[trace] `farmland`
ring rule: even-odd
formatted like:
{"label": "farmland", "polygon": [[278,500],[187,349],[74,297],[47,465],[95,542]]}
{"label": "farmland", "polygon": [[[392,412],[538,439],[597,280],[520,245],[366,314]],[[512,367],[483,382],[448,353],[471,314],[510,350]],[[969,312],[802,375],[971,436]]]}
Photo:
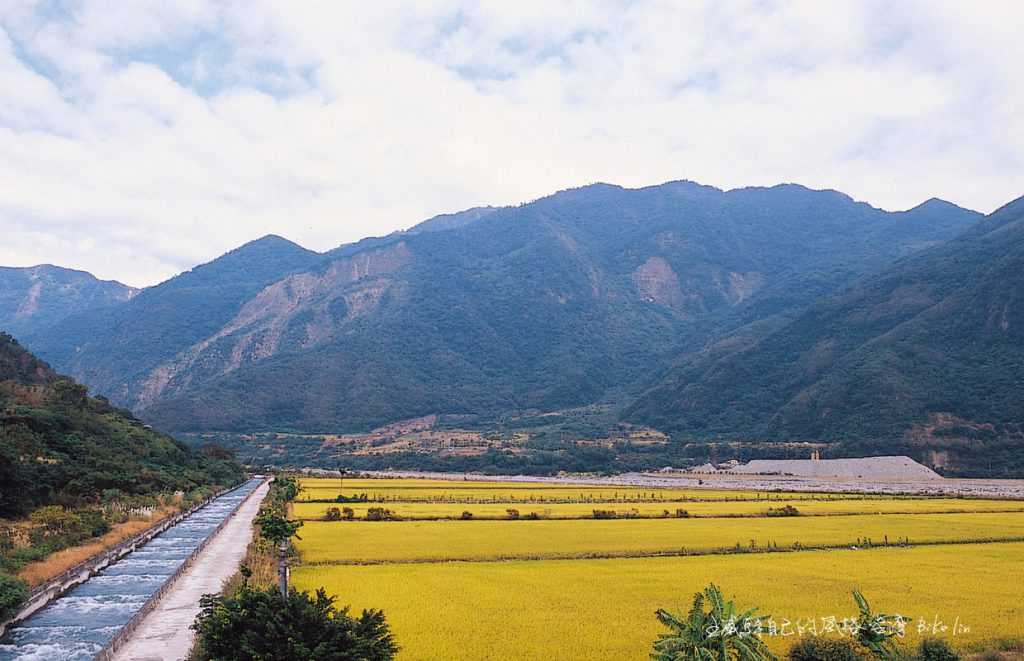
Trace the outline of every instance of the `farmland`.
{"label": "farmland", "polygon": [[[895,514],[1024,511],[1024,502],[938,498],[920,499],[845,499],[829,500],[788,499],[767,501],[759,500],[654,502],[566,503],[458,503],[388,502],[384,504],[400,519],[460,519],[464,512],[470,512],[474,519],[508,519],[514,516],[553,519],[593,518],[595,509],[614,511],[617,518],[653,518],[676,517],[680,508],[690,517],[723,517],[766,516],[769,509],[793,505],[803,515]],[[328,508],[341,506],[334,503],[300,502],[293,505],[293,513],[299,519],[312,520],[325,518]],[[367,509],[376,504],[347,503],[356,519],[365,519]]]}
{"label": "farmland", "polygon": [[[652,614],[658,608],[685,610],[697,590],[714,581],[743,605],[758,605],[778,622],[852,616],[851,589],[860,588],[883,610],[915,617],[907,638],[917,637],[918,618],[967,625],[949,641],[962,649],[999,638],[1024,638],[1023,586],[1010,578],[1024,572],[1024,503],[1014,501],[739,492],[718,490],[588,489],[530,484],[348,479],[340,481],[303,480],[300,499],[327,500],[364,493],[382,495],[377,503],[296,502],[292,515],[307,518],[297,545],[303,563],[292,572],[296,585],[304,590],[322,586],[355,608],[384,608],[404,649],[399,659],[645,659],[659,628]],[[352,507],[355,521],[319,521],[328,507]],[[368,507],[385,507],[406,520],[364,521]],[[640,513],[640,518],[594,519],[593,509]],[[766,517],[766,509],[794,505],[800,516]],[[774,651],[785,651],[795,637],[780,635],[767,640]],[[538,520],[509,519],[508,509],[545,513]],[[692,518],[663,515],[687,508]]]}

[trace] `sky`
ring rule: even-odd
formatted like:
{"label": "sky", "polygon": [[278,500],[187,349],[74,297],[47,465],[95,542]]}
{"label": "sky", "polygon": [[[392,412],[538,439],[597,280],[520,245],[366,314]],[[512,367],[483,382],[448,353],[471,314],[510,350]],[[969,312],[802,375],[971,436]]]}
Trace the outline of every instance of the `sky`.
{"label": "sky", "polygon": [[513,2],[382,2],[231,0],[0,0],[0,265],[59,264],[137,286],[152,285],[253,239],[274,232],[317,251],[410,226],[430,216],[485,204],[516,204],[598,180],[634,188],[682,178],[725,188],[792,182],[838,190],[887,210],[906,209],[934,196],[987,213],[1024,193],[1024,3],[1014,1],[787,2],[759,1]]}

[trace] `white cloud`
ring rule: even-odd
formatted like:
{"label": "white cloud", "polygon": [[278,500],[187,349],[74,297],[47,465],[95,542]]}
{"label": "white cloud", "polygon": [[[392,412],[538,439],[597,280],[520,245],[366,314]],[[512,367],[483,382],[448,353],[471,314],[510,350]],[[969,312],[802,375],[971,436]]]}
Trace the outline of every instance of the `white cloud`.
{"label": "white cloud", "polygon": [[986,212],[1024,192],[1024,51],[1017,33],[1024,16],[1020,3],[728,2],[473,2],[355,3],[254,0],[113,3],[108,0],[11,1],[0,7],[0,264],[51,262],[148,285],[265,233],[279,233],[317,250],[410,225],[426,216],[479,204],[516,202],[597,180],[637,186],[683,177],[725,187],[792,181],[841,190],[885,208],[907,208],[934,194]]}

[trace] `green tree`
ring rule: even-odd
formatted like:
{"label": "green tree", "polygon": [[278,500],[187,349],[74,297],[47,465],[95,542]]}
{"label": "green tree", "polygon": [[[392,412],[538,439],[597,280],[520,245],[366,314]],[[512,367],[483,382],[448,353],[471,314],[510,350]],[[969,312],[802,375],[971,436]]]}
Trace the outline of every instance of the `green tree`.
{"label": "green tree", "polygon": [[20,580],[5,574],[0,574],[0,621],[4,621],[15,615],[20,607],[29,596],[29,591],[26,584]]}
{"label": "green tree", "polygon": [[671,632],[659,635],[659,639],[654,643],[654,652],[650,657],[655,661],[772,661],[776,659],[758,635],[763,628],[766,617],[757,615],[757,607],[741,612],[732,601],[726,601],[718,587],[711,583],[704,591],[695,594],[693,604],[688,614],[682,617],[660,609],[656,612],[656,618]]}
{"label": "green tree", "polygon": [[348,608],[337,610],[334,605],[335,598],[327,596],[322,588],[313,595],[292,590],[284,597],[273,589],[255,590],[244,584],[234,596],[205,595],[201,601],[201,612],[192,627],[197,633],[197,657],[202,661],[248,661],[255,659],[270,661],[390,661],[399,650],[382,613],[377,610],[363,611],[359,617],[349,616]]}
{"label": "green tree", "polygon": [[303,521],[289,520],[272,510],[262,510],[255,520],[255,524],[260,528],[260,535],[271,542],[278,550],[278,566],[279,588],[282,595],[287,595],[288,591],[287,583],[288,579],[288,574],[286,554],[291,537],[302,538],[297,535],[297,530],[303,525]]}
{"label": "green tree", "polygon": [[853,596],[859,610],[857,621],[857,639],[860,644],[871,652],[875,657],[883,659],[898,659],[902,657],[896,642],[897,637],[903,629],[906,620],[904,616],[874,613],[865,597],[856,589]]}

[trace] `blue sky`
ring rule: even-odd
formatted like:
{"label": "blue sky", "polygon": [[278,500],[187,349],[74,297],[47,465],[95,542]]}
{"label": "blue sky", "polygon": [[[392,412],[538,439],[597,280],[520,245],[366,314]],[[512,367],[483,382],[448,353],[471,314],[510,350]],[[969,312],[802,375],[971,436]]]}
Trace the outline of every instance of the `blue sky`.
{"label": "blue sky", "polygon": [[152,284],[265,233],[277,233],[317,250],[407,227],[431,215],[476,205],[517,203],[596,180],[637,187],[682,177],[726,188],[787,182],[837,189],[886,209],[907,209],[934,195],[986,212],[1024,193],[1024,48],[1019,34],[1024,8],[1020,2],[619,2],[439,2],[381,3],[176,0],[4,0],[0,13],[0,265],[56,263],[137,285]]}

